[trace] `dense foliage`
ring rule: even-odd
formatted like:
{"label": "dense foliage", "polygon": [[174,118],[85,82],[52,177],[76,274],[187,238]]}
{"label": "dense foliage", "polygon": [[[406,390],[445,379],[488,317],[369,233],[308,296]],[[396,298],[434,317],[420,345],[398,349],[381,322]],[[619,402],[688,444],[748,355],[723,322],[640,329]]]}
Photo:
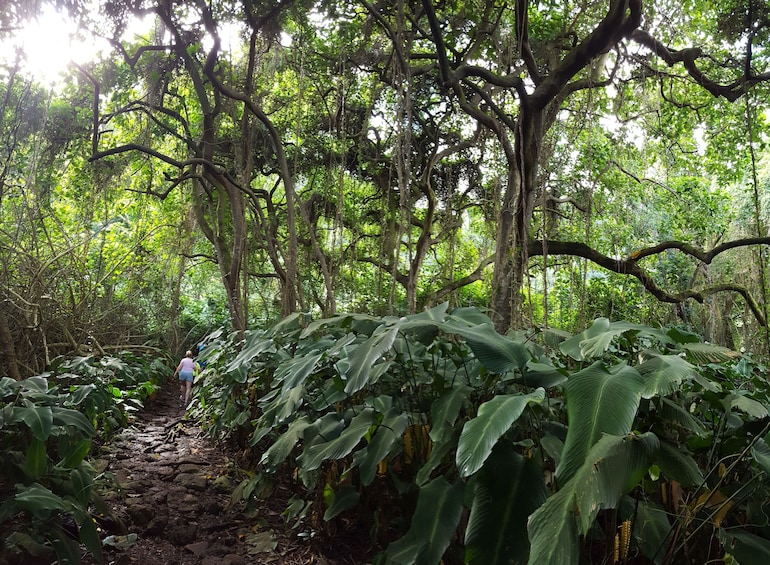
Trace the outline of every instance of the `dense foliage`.
{"label": "dense foliage", "polygon": [[249,330],[241,342],[237,334],[212,336],[203,356],[206,363],[197,412],[214,436],[228,437],[253,453],[255,469],[236,491],[233,502],[254,505],[278,483],[289,480],[297,493],[285,516],[303,536],[322,535],[353,524],[378,549],[377,563],[549,563],[608,562],[663,563],[720,560],[730,555],[742,563],[764,562],[770,554],[765,502],[770,464],[767,368],[728,349],[702,342],[693,334],[679,327],[658,328],[599,318],[583,333],[496,334],[490,319],[473,307],[449,311],[446,304],[417,315],[379,318],[353,314],[315,320],[297,314],[266,330]]}
{"label": "dense foliage", "polygon": [[51,559],[54,553],[59,563],[80,563],[81,543],[96,558],[101,559],[103,538],[97,520],[112,514],[99,495],[100,488],[113,488],[110,473],[99,467],[96,448],[109,440],[111,434],[127,424],[130,414],[142,407],[142,401],[152,395],[171,372],[162,360],[137,357],[125,352],[121,357],[82,357],[69,360],[57,359],[49,373],[17,381],[4,377],[0,381],[0,528],[0,559],[11,562],[22,561],[28,556]]}

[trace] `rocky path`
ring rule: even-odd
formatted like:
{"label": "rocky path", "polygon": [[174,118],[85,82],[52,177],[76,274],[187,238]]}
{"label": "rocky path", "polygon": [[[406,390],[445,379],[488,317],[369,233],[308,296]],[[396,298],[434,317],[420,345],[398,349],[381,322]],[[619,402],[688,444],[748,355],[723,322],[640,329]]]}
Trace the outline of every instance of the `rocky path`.
{"label": "rocky path", "polygon": [[256,514],[246,515],[236,508],[230,508],[230,495],[237,481],[231,459],[202,435],[200,428],[186,418],[177,398],[178,390],[173,383],[168,383],[130,426],[105,445],[99,463],[112,484],[102,495],[111,513],[105,516],[103,525],[108,543],[105,547],[105,563],[120,565],[130,564],[153,565],[233,565],[257,563],[272,564],[329,564],[350,562],[345,558],[339,561],[318,555],[308,546],[304,546],[284,530],[280,509],[260,508]]}

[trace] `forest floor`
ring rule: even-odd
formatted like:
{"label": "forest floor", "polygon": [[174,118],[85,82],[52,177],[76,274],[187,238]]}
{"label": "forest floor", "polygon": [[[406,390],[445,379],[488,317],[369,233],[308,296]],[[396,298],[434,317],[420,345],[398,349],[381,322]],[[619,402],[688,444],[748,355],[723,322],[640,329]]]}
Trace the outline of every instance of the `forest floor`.
{"label": "forest floor", "polygon": [[230,503],[232,491],[241,479],[231,456],[223,446],[214,444],[186,414],[178,399],[179,387],[169,381],[159,390],[155,399],[147,404],[128,428],[123,430],[102,448],[100,463],[115,482],[102,494],[113,516],[106,516],[102,526],[106,535],[113,534],[104,550],[105,563],[117,565],[216,565],[263,564],[290,565],[340,565],[368,563],[370,552],[365,540],[352,536],[342,536],[332,539],[302,539],[281,515],[293,493],[278,489],[267,501],[261,501],[256,510],[249,512],[240,505]]}

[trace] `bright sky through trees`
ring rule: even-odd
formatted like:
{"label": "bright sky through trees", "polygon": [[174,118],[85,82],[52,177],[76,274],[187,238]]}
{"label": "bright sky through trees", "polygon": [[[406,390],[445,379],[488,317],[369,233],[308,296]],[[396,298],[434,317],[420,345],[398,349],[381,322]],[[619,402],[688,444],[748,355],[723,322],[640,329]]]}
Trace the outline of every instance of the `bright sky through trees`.
{"label": "bright sky through trees", "polygon": [[0,44],[0,60],[11,65],[19,52],[21,56],[21,69],[43,84],[53,85],[60,81],[70,62],[85,63],[97,57],[100,51],[107,47],[106,43],[86,34],[78,34],[76,24],[66,15],[45,5],[41,14],[36,18],[26,23],[23,28],[8,34]]}

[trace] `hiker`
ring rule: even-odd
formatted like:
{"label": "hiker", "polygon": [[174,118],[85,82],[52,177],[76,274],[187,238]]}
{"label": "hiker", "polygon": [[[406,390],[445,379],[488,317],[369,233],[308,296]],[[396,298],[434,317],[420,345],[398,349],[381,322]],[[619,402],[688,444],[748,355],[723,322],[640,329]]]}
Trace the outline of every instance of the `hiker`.
{"label": "hiker", "polygon": [[179,376],[180,388],[180,401],[183,407],[189,404],[191,396],[191,391],[196,365],[194,360],[192,351],[188,350],[177,367],[174,373],[174,377]]}

